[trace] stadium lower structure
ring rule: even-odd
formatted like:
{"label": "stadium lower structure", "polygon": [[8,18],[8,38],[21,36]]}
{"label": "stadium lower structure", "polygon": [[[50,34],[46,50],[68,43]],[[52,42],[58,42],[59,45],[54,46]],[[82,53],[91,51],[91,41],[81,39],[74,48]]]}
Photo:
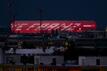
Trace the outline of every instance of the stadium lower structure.
{"label": "stadium lower structure", "polygon": [[[107,43],[107,34],[106,32],[98,31],[89,31],[91,32],[77,33],[69,33],[63,32],[65,33],[59,33],[50,35],[44,34],[40,36],[34,35],[9,34],[10,35],[5,34],[5,36],[3,35],[0,36],[0,62],[1,66],[0,67],[1,71],[6,71],[5,68],[6,67],[9,71],[11,71],[14,69],[16,69],[16,71],[23,71],[21,70],[28,71],[32,71],[36,70],[41,71],[44,69],[47,69],[47,71],[52,70],[60,71],[58,70],[65,71],[73,71],[74,68],[74,71],[81,71],[85,69],[91,70],[92,69],[98,71],[104,71],[105,68],[106,70],[107,60],[107,53],[106,55],[107,46],[106,41]],[[12,67],[15,66],[15,68]],[[9,69],[10,67],[10,70]]]}

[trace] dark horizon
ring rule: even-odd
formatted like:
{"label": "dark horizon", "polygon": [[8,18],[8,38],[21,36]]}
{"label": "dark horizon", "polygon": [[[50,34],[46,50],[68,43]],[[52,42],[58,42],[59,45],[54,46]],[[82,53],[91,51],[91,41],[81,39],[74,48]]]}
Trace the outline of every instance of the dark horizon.
{"label": "dark horizon", "polygon": [[[0,3],[0,10],[1,8],[0,15],[1,15],[0,18],[1,19],[0,22],[0,26],[4,27],[8,27],[11,20],[14,20],[12,17],[15,17],[15,20],[38,20],[42,19],[40,20],[75,20],[73,21],[78,20],[92,20],[96,21],[97,25],[97,29],[103,29],[104,31],[107,22],[106,19],[107,18],[106,13],[107,12],[106,9],[106,2],[94,0],[67,0],[69,1],[63,0],[60,1],[56,0],[52,1],[48,0],[43,1],[41,0],[29,0],[31,1],[27,0],[1,0]],[[41,12],[40,13],[40,8],[43,11]],[[41,18],[40,16],[41,14]]]}

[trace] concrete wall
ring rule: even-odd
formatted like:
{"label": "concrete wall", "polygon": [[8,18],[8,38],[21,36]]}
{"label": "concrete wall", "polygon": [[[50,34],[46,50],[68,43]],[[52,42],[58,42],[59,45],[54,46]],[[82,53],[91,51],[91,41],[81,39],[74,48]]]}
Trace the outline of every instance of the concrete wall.
{"label": "concrete wall", "polygon": [[96,62],[97,64],[96,60],[99,59],[100,61],[100,65],[104,65],[103,66],[107,65],[107,57],[92,57],[80,56],[79,59],[79,65],[88,66],[92,65],[93,66],[97,65]]}
{"label": "concrete wall", "polygon": [[15,64],[21,64],[20,61],[20,55],[5,55],[5,59],[4,60],[7,65],[9,63],[9,59],[12,59],[14,63],[15,61]]}
{"label": "concrete wall", "polygon": [[3,56],[1,48],[0,49],[0,64],[3,63],[3,57],[1,56]]}
{"label": "concrete wall", "polygon": [[100,60],[101,64],[102,65],[106,66],[105,65],[107,66],[107,57],[103,57],[99,58],[102,60]]}
{"label": "concrete wall", "polygon": [[[34,64],[38,64],[42,63],[46,65],[50,65],[52,63],[52,59],[55,58],[56,58],[56,64],[58,65],[62,65],[64,62],[64,57],[62,56],[36,56],[35,54],[34,59]],[[18,65],[23,63],[20,62],[21,58],[21,55],[5,55],[5,59],[4,60],[7,65],[9,63],[9,59],[12,58],[12,60],[16,63],[14,64],[18,64]]]}
{"label": "concrete wall", "polygon": [[64,57],[62,56],[36,56],[34,57],[35,63],[35,64],[42,63],[46,65],[50,65],[52,63],[52,59],[55,58],[56,58],[56,64],[58,65],[62,65],[64,62]]}

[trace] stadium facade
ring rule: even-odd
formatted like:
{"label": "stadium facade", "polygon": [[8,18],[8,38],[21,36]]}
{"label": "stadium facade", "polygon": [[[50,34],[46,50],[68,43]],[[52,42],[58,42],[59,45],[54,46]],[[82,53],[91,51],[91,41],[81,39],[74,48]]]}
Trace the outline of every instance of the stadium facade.
{"label": "stadium facade", "polygon": [[42,64],[44,65],[65,66],[106,66],[107,64],[107,60],[106,62],[107,56],[106,52],[107,48],[107,43],[106,45],[107,39],[107,32],[105,31],[100,31],[96,30],[96,23],[93,21],[16,21],[11,23],[11,32],[8,32],[4,33],[3,28],[1,33],[0,31],[0,64],[12,64],[21,65],[25,64],[26,65],[33,64],[37,65]]}

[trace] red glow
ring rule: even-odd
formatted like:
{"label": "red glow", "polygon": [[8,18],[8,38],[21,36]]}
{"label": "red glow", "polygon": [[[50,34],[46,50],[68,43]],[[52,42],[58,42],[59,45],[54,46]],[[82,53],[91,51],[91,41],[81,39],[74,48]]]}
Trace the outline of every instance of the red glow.
{"label": "red glow", "polygon": [[15,22],[11,24],[11,28],[12,32],[17,33],[43,33],[41,32],[49,33],[53,30],[65,31],[72,32],[81,32],[89,30],[95,30],[96,28],[96,22],[92,21],[15,21]]}

